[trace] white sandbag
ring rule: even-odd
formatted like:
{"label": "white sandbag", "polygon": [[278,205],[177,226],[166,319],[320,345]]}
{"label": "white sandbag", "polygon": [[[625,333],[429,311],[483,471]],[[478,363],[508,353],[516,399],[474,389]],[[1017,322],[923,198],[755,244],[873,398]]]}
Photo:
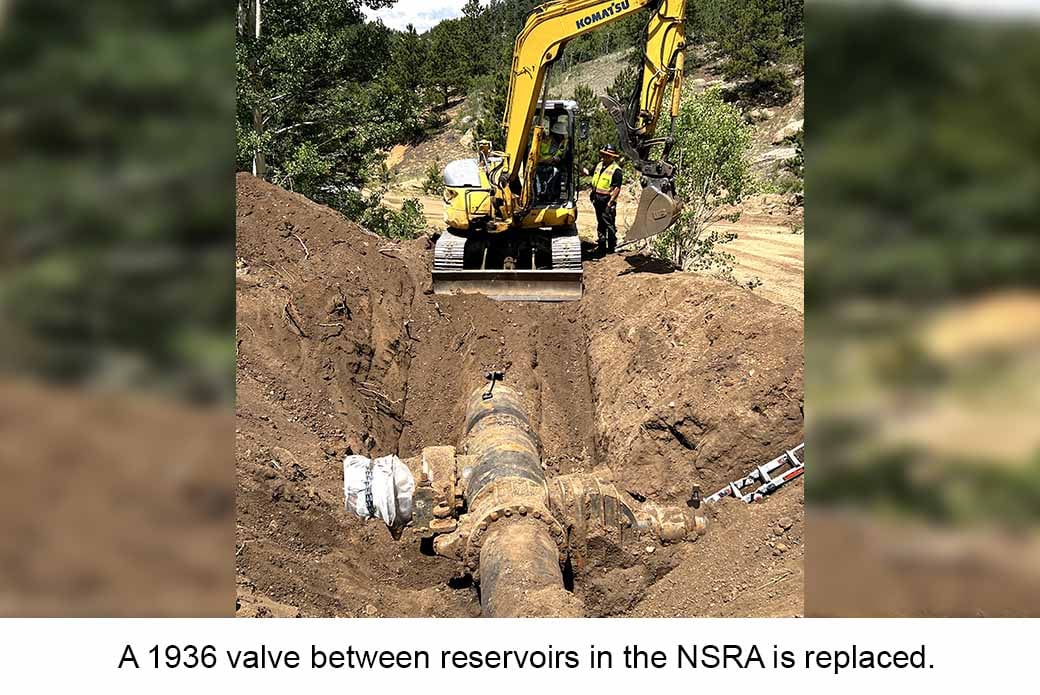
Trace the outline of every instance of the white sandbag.
{"label": "white sandbag", "polygon": [[396,456],[390,455],[373,460],[362,456],[352,455],[344,459],[344,486],[346,509],[364,520],[379,518],[390,528],[402,528],[412,519],[412,500],[415,488],[415,482],[412,473]]}

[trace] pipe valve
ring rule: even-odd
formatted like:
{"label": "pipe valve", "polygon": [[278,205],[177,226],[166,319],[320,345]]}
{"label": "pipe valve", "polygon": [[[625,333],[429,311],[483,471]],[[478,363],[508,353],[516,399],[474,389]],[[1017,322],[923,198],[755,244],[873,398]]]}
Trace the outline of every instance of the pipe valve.
{"label": "pipe valve", "polygon": [[[363,518],[390,518],[389,525],[406,523],[432,542],[434,553],[458,561],[481,585],[482,610],[488,616],[580,616],[578,600],[563,588],[562,568],[569,559],[579,569],[586,564],[590,539],[603,538],[620,547],[652,541],[666,543],[694,540],[706,531],[707,520],[690,507],[667,507],[639,501],[615,487],[610,469],[559,476],[547,481],[541,464],[540,443],[517,391],[505,385],[494,387],[505,375],[489,372],[490,388],[475,390],[469,398],[460,446],[426,447],[419,456],[401,461],[389,456],[367,469],[348,458],[344,476],[370,475],[373,504],[346,485],[349,508]],[[390,493],[391,480],[397,487]]]}

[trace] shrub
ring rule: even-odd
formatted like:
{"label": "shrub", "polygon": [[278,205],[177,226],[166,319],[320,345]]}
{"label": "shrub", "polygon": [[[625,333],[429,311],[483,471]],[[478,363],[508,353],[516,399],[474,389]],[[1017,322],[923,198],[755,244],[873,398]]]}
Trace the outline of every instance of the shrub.
{"label": "shrub", "polygon": [[802,0],[704,0],[691,7],[691,31],[705,41],[714,41],[724,58],[723,69],[727,79],[745,80],[735,91],[735,98],[748,102],[780,104],[789,102],[795,91],[790,78],[778,64],[802,62],[803,21]]}
{"label": "shrub", "polygon": [[385,187],[367,194],[354,190],[339,193],[335,198],[333,206],[344,213],[347,217],[366,229],[381,236],[395,240],[407,240],[415,238],[427,227],[422,203],[415,199],[404,200],[400,212],[383,204],[382,199],[386,191]]}
{"label": "shrub", "polygon": [[426,171],[426,178],[422,184],[422,190],[428,194],[439,194],[444,186],[444,182],[442,169],[439,160],[431,163]]}
{"label": "shrub", "polygon": [[787,139],[788,142],[792,142],[795,146],[796,150],[796,154],[794,158],[788,160],[783,163],[783,168],[801,181],[804,180],[804,131],[799,131],[796,135]]}
{"label": "shrub", "polygon": [[717,247],[736,238],[734,233],[721,233],[710,228],[721,220],[735,221],[740,214],[731,210],[752,188],[748,157],[751,140],[751,134],[738,109],[724,102],[719,91],[714,89],[697,95],[684,104],[676,124],[675,136],[680,165],[676,180],[676,193],[685,206],[676,223],[655,239],[652,246],[655,254],[667,259],[684,270],[714,270],[730,276],[733,257]]}

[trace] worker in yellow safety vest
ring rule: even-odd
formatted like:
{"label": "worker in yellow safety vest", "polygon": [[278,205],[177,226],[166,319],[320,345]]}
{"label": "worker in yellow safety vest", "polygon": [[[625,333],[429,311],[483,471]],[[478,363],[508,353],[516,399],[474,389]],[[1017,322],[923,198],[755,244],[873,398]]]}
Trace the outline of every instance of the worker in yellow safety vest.
{"label": "worker in yellow safety vest", "polygon": [[562,120],[558,120],[550,127],[550,138],[543,140],[540,144],[539,159],[539,165],[550,165],[555,166],[561,163],[566,153],[568,136],[567,124]]}
{"label": "worker in yellow safety vest", "polygon": [[568,126],[563,120],[558,120],[551,125],[549,132],[550,137],[540,142],[538,165],[536,180],[536,197],[543,202],[549,202],[557,200],[561,197],[562,181],[560,166],[566,158],[568,149]]}
{"label": "worker in yellow safety vest", "polygon": [[613,144],[609,144],[600,151],[601,160],[592,173],[592,188],[591,199],[596,213],[598,242],[597,254],[601,257],[614,252],[617,244],[616,213],[617,202],[623,182],[623,173],[618,163],[619,153]]}

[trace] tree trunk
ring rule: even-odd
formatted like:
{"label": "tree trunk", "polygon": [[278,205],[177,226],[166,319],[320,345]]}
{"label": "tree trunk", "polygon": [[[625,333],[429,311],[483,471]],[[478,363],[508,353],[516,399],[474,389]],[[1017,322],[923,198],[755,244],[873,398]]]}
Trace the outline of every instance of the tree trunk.
{"label": "tree trunk", "polygon": [[[254,176],[265,178],[267,173],[266,160],[260,144],[263,127],[263,117],[259,106],[254,106],[252,111],[253,123],[253,128],[257,138],[253,159],[252,172]],[[250,3],[246,19],[246,29],[249,31],[255,45],[259,42],[261,27],[261,15],[260,0],[246,0]],[[257,61],[257,52],[253,51],[251,62],[251,67],[254,77],[258,77],[259,67]]]}

